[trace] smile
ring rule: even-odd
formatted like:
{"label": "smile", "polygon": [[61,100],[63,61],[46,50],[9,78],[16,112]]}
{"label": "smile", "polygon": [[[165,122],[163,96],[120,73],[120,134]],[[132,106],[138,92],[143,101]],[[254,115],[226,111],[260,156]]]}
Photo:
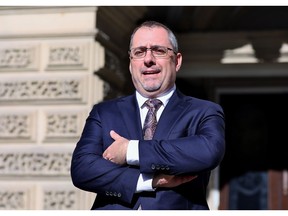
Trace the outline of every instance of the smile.
{"label": "smile", "polygon": [[145,75],[151,75],[160,73],[160,70],[152,70],[150,71],[143,71],[142,74]]}

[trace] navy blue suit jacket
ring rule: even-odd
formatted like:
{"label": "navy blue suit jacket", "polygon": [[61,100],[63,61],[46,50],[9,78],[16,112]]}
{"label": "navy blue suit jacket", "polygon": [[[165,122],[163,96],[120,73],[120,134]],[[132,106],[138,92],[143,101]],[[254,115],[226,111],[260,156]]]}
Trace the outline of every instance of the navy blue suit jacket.
{"label": "navy blue suit jacket", "polygon": [[[210,171],[220,163],[224,155],[225,147],[225,130],[224,115],[221,107],[215,103],[184,95],[177,89],[173,94],[159,119],[153,140],[143,140],[140,116],[135,94],[113,100],[102,102],[94,106],[87,119],[80,139],[73,153],[71,167],[71,176],[74,185],[83,190],[97,193],[92,209],[124,210],[137,209],[140,204],[143,210],[148,209],[154,210],[165,209],[183,210],[198,209],[209,209],[206,200],[206,189],[209,179]],[[114,141],[108,133],[113,130],[122,136],[130,140],[139,140],[139,150],[140,166],[125,165],[121,166],[104,159],[102,155],[105,149]],[[152,174],[162,172],[167,174],[176,175],[194,174],[199,176],[190,182],[173,188],[159,188],[152,192],[135,193],[138,178],[140,173]]]}

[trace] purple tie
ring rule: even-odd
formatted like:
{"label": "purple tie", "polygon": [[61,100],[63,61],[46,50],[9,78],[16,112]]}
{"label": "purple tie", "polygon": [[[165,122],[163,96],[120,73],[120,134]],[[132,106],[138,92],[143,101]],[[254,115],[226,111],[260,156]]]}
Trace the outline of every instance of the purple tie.
{"label": "purple tie", "polygon": [[144,104],[148,109],[148,111],[145,119],[143,128],[144,140],[151,140],[153,137],[156,127],[157,123],[156,114],[157,110],[159,109],[162,104],[162,103],[160,100],[156,99],[148,99]]}

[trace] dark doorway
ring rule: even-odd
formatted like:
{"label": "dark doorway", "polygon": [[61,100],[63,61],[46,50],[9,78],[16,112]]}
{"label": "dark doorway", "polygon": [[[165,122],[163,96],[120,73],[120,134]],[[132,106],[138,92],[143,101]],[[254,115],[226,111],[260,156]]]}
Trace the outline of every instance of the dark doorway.
{"label": "dark doorway", "polygon": [[[288,200],[285,192],[288,182],[283,181],[283,174],[288,170],[288,102],[288,93],[257,93],[251,94],[241,93],[234,94],[226,93],[220,95],[220,103],[224,110],[226,118],[226,153],[223,161],[220,167],[220,189],[221,193],[220,204],[220,209],[251,210],[282,209],[288,209]],[[275,197],[279,198],[278,202],[275,202]]]}

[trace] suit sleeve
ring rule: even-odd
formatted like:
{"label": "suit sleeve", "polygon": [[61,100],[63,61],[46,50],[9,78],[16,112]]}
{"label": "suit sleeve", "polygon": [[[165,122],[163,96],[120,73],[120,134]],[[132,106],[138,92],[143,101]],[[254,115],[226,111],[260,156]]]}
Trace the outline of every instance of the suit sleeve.
{"label": "suit sleeve", "polygon": [[73,184],[77,187],[83,190],[97,193],[111,198],[112,197],[119,200],[130,203],[135,192],[138,178],[140,173],[138,169],[133,168],[133,166],[120,166],[104,159],[102,155],[104,151],[113,141],[110,137],[109,132],[109,128],[105,130],[96,106],[93,107],[93,108],[88,117],[79,141],[72,155],[71,170],[71,176]]}
{"label": "suit sleeve", "polygon": [[147,141],[139,141],[140,172],[149,173],[162,172],[167,174],[176,175],[195,174],[211,170],[218,166],[223,158],[225,149],[225,131],[224,114],[222,109],[218,104],[208,103],[198,108],[197,112],[191,110],[196,110],[194,109],[189,110],[189,105],[184,114],[179,114],[179,117],[176,119],[172,129],[168,131],[166,138]]}

